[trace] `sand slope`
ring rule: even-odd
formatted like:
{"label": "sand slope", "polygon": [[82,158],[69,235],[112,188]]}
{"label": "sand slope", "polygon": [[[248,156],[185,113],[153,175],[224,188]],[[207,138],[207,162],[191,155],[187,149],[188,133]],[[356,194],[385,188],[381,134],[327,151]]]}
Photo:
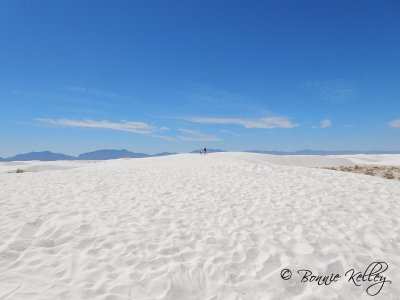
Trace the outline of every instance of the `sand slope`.
{"label": "sand slope", "polygon": [[[400,183],[375,177],[305,167],[285,166],[277,159],[265,155],[245,153],[216,153],[205,156],[190,154],[140,159],[123,159],[82,166],[75,169],[18,174],[0,173],[0,299],[149,299],[180,300],[209,299],[399,299],[400,265]],[[386,274],[394,283],[384,286],[380,294],[373,298],[365,293],[365,288],[355,286],[343,281],[327,286],[300,283],[296,280],[283,281],[280,277],[281,268],[299,269],[308,268],[321,274],[340,273],[350,268],[365,269],[372,261],[385,261],[390,266]]]}
{"label": "sand slope", "polygon": [[11,162],[0,162],[0,173],[14,172],[18,169],[22,169],[26,172],[34,172],[51,171],[64,170],[76,168],[89,165],[87,164],[104,163],[106,162],[102,161],[100,162],[96,161],[15,161]]}
{"label": "sand slope", "polygon": [[388,154],[372,155],[368,155],[361,154],[357,155],[351,155],[335,156],[338,158],[342,157],[351,161],[355,164],[364,165],[385,165],[400,166],[400,154]]}

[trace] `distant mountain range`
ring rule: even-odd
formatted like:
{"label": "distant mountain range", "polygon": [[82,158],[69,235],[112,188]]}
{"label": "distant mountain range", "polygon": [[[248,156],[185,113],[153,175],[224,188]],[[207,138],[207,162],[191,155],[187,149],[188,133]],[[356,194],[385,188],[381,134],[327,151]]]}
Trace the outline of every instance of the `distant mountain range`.
{"label": "distant mountain range", "polygon": [[84,153],[79,155],[76,159],[83,160],[105,160],[109,159],[128,158],[138,158],[149,157],[150,155],[142,153],[139,153],[131,152],[125,149],[119,150],[110,150],[104,149],[106,150],[99,150],[91,152]]}
{"label": "distant mountain range", "polygon": [[[117,150],[111,149],[104,149],[91,152],[83,153],[76,157],[58,153],[54,153],[49,151],[33,152],[23,154],[19,154],[12,157],[4,158],[0,158],[0,161],[27,161],[34,160],[45,161],[68,160],[103,160],[123,158],[138,158],[164,156],[176,154],[177,153],[165,152],[152,155],[141,153],[137,153],[129,151],[126,149]],[[276,151],[250,150],[245,152],[278,155],[343,155],[366,154],[400,154],[400,150],[398,151],[356,151],[350,150],[336,151],[314,150],[304,149],[306,150],[292,151],[294,152]],[[207,149],[207,153],[223,152],[227,152],[226,150],[216,149]],[[199,150],[194,150],[189,153],[199,153]]]}
{"label": "distant mountain range", "polygon": [[27,161],[34,160],[45,161],[68,160],[103,160],[123,158],[140,158],[147,157],[162,156],[171,155],[177,153],[164,152],[153,155],[148,154],[131,152],[125,149],[120,150],[108,149],[104,149],[91,152],[83,153],[76,157],[63,154],[59,153],[55,153],[48,151],[37,152],[33,152],[22,154],[17,155],[12,157],[4,158],[0,159],[0,161]]}
{"label": "distant mountain range", "polygon": [[41,152],[32,152],[24,154],[19,154],[12,157],[6,158],[1,159],[1,161],[18,161],[37,160],[45,161],[66,160],[73,160],[77,158],[63,154],[50,152],[51,151],[43,151]]}

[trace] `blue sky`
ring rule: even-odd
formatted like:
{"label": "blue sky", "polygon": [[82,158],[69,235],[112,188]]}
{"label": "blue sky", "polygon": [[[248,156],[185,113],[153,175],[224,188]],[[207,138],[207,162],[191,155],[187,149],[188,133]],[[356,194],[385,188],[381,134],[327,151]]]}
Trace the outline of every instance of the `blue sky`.
{"label": "blue sky", "polygon": [[46,150],[71,154],[105,148],[126,148],[136,152],[186,151],[204,147],[234,150],[295,150],[304,148],[331,150],[396,150],[400,148],[400,3],[396,1],[104,1],[35,1],[7,0],[0,2],[0,156],[4,157],[23,152]]}

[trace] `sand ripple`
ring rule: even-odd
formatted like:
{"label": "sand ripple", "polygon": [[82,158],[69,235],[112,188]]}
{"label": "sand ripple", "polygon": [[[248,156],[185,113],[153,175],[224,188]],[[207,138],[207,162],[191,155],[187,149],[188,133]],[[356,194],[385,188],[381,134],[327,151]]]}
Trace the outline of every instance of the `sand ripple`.
{"label": "sand ripple", "polygon": [[274,165],[251,154],[233,155],[217,154],[203,157],[196,155],[184,155],[136,160],[120,160],[63,171],[0,175],[0,299],[158,299],[162,300],[273,299],[371,299],[363,289],[342,282],[324,287],[281,280],[280,273],[283,268],[299,269],[308,268],[321,274],[341,273],[350,268],[364,268],[373,261],[380,260],[389,264],[387,275],[394,283],[386,286],[375,299],[396,299],[400,293],[400,249],[399,204],[400,182],[360,175],[320,169]]}

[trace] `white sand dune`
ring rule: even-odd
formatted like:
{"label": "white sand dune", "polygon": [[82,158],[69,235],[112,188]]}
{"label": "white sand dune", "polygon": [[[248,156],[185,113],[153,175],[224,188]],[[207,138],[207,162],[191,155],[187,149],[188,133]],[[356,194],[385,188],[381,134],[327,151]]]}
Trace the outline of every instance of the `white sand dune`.
{"label": "white sand dune", "polygon": [[364,165],[385,165],[400,166],[400,154],[393,155],[393,154],[368,155],[361,154],[357,155],[353,155],[335,156],[338,157],[342,157],[351,161],[355,164]]}
{"label": "white sand dune", "polygon": [[34,172],[51,171],[64,170],[76,168],[86,166],[89,164],[100,163],[107,163],[104,161],[55,161],[16,161],[14,162],[0,162],[0,173],[14,172],[18,169],[22,169],[26,172]]}
{"label": "white sand dune", "polygon": [[[317,165],[355,163],[350,158],[340,157],[311,158],[301,157],[279,157],[247,153],[216,153],[205,156],[189,154],[139,159],[125,159],[96,163],[87,163],[73,169],[44,172],[0,173],[0,299],[147,299],[180,300],[273,299],[400,299],[400,182],[370,176],[304,167]],[[362,271],[373,261],[385,261],[390,268],[384,274],[394,283],[385,285],[377,296],[371,297],[366,293],[367,283],[359,287],[343,279],[328,286],[319,286],[314,283],[300,283],[295,270],[308,269],[320,274],[342,273],[352,268]],[[280,278],[282,268],[290,268],[293,272],[292,280],[285,281]],[[58,165],[75,166],[75,162],[65,162]]]}
{"label": "white sand dune", "polygon": [[329,156],[307,155],[279,155],[281,156],[273,155],[269,155],[265,154],[264,157],[262,156],[256,158],[255,162],[265,161],[266,162],[277,165],[290,166],[316,167],[324,167],[345,166],[349,166],[354,165],[353,161],[349,159],[343,157],[337,156]]}

